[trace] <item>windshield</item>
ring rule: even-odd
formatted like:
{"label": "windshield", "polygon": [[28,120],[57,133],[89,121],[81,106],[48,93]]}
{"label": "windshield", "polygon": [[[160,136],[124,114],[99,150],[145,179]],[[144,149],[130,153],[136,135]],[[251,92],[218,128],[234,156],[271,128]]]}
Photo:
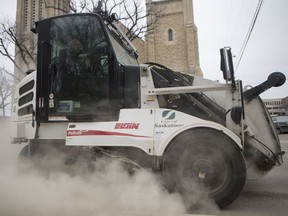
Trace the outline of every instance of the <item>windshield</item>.
{"label": "windshield", "polygon": [[288,122],[288,116],[273,116],[272,118],[273,122]]}

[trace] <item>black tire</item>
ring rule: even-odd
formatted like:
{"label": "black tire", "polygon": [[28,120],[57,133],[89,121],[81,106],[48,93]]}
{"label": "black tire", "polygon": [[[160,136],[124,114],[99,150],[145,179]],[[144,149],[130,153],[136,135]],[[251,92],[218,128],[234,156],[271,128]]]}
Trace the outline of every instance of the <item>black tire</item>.
{"label": "black tire", "polygon": [[[233,202],[241,192],[244,186],[246,178],[246,168],[243,156],[238,146],[227,136],[220,131],[204,128],[200,128],[187,131],[175,138],[169,146],[164,156],[163,163],[163,176],[165,183],[169,190],[180,192],[185,200],[185,197],[191,197],[195,192],[195,184],[199,187],[204,187],[207,192],[209,197],[213,199],[220,208],[223,208]],[[187,209],[192,207],[185,201]]]}

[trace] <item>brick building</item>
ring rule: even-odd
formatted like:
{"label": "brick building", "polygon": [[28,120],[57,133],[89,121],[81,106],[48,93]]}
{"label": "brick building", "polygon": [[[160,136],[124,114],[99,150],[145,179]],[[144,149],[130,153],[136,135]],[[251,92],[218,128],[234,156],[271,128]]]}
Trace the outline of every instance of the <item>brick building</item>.
{"label": "brick building", "polygon": [[281,98],[276,98],[272,99],[263,99],[263,101],[266,107],[271,115],[288,115],[288,111],[286,111],[286,110],[283,103],[283,99]]}
{"label": "brick building", "polygon": [[[149,7],[152,3],[156,8],[156,10],[161,10],[161,15],[157,17],[157,21],[151,34],[147,35],[145,39],[145,57],[147,61],[158,62],[174,70],[197,75],[199,76],[203,76],[199,62],[199,56],[198,41],[197,28],[194,22],[193,9],[193,0],[166,0],[158,1],[146,0],[146,6]],[[147,21],[150,22],[156,17],[148,17]]]}

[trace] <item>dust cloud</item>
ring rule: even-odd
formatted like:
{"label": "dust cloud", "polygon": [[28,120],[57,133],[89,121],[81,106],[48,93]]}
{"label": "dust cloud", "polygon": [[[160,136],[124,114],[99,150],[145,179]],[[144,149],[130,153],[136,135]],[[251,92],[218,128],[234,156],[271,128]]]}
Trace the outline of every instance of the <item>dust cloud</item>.
{"label": "dust cloud", "polygon": [[[66,172],[61,169],[50,171],[49,175],[32,167],[20,169],[17,163],[17,159],[20,149],[24,146],[10,145],[8,121],[1,120],[0,123],[1,138],[0,143],[0,215],[6,216],[23,215],[36,216],[56,215],[63,216],[117,215],[180,215],[186,213],[185,207],[181,198],[178,194],[171,194],[166,191],[159,182],[158,178],[150,172],[142,170],[131,175],[121,166],[117,163],[111,163],[105,169],[100,172],[83,172],[79,166],[79,175]],[[212,204],[205,205],[201,200],[204,212],[217,210]],[[193,197],[194,202],[200,202],[199,198]]]}

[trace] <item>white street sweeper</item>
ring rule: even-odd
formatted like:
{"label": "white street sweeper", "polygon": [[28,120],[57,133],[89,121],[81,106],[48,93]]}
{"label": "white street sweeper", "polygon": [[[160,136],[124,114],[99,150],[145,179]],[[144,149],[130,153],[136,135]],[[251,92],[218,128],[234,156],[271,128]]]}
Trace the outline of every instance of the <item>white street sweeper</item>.
{"label": "white street sweeper", "polygon": [[[222,84],[214,81],[174,71],[162,65],[152,62],[140,65],[137,61],[137,51],[118,26],[115,17],[105,14],[83,13],[52,17],[38,21],[32,31],[38,35],[38,49],[37,70],[28,74],[16,87],[12,107],[12,135],[14,143],[28,142],[21,152],[19,156],[32,158],[47,146],[52,145],[62,151],[68,151],[67,164],[76,162],[79,157],[87,156],[87,161],[109,156],[124,161],[132,166],[152,169],[160,173],[165,185],[169,190],[179,192],[184,198],[193,193],[193,185],[198,184],[207,190],[210,196],[222,208],[234,201],[242,190],[246,179],[257,179],[267,173],[276,165],[281,165],[283,153],[271,118],[258,94],[272,87],[281,86],[287,78],[280,72],[273,72],[265,82],[244,92],[241,81],[235,80],[230,47],[221,49],[221,67],[226,83]],[[94,157],[88,157],[87,151]]]}

